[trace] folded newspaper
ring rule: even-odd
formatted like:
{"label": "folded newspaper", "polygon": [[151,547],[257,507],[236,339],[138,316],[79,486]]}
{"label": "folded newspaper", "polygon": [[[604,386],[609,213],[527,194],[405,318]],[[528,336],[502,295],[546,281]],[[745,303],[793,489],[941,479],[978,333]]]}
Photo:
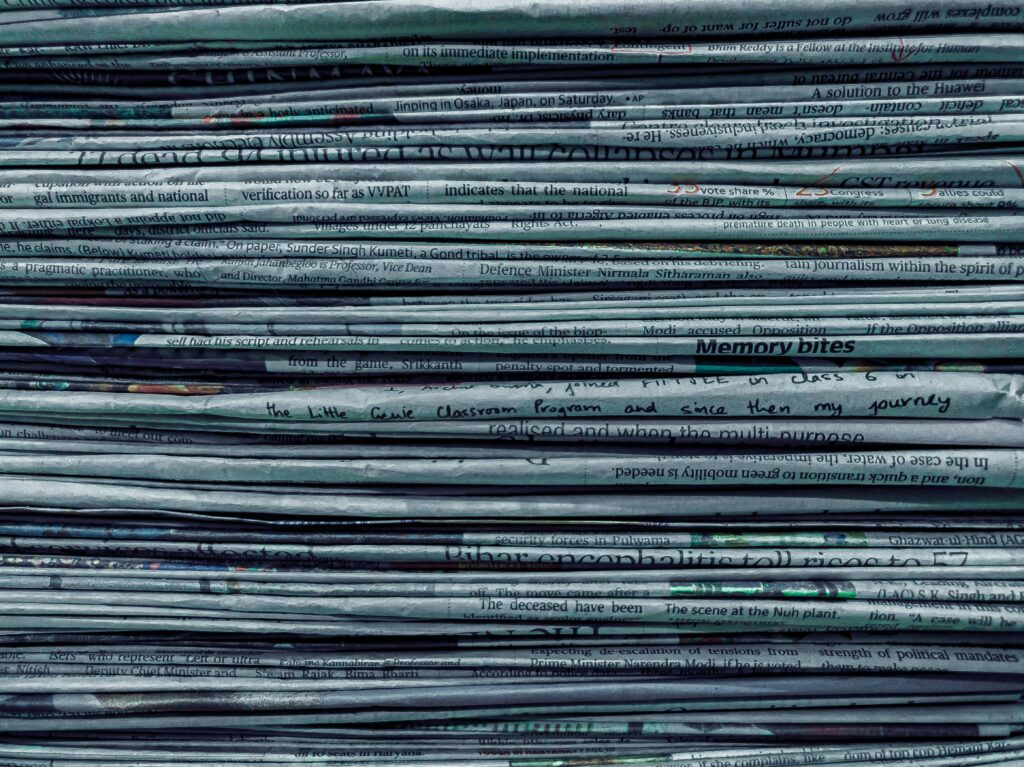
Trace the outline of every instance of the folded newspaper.
{"label": "folded newspaper", "polygon": [[12,767],[208,767],[389,764],[393,767],[558,767],[570,764],[670,767],[1016,767],[1024,764],[1024,20],[1020,4],[951,0],[899,5],[883,0],[533,0],[0,0],[0,764]]}

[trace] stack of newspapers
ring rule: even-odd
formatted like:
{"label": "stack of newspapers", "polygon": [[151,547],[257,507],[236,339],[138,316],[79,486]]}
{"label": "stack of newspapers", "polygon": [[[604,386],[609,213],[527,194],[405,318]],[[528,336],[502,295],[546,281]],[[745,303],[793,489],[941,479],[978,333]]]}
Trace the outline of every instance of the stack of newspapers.
{"label": "stack of newspapers", "polygon": [[1002,0],[727,0],[0,0],[0,764],[4,767],[602,767],[957,767],[1024,766],[1024,5]]}

